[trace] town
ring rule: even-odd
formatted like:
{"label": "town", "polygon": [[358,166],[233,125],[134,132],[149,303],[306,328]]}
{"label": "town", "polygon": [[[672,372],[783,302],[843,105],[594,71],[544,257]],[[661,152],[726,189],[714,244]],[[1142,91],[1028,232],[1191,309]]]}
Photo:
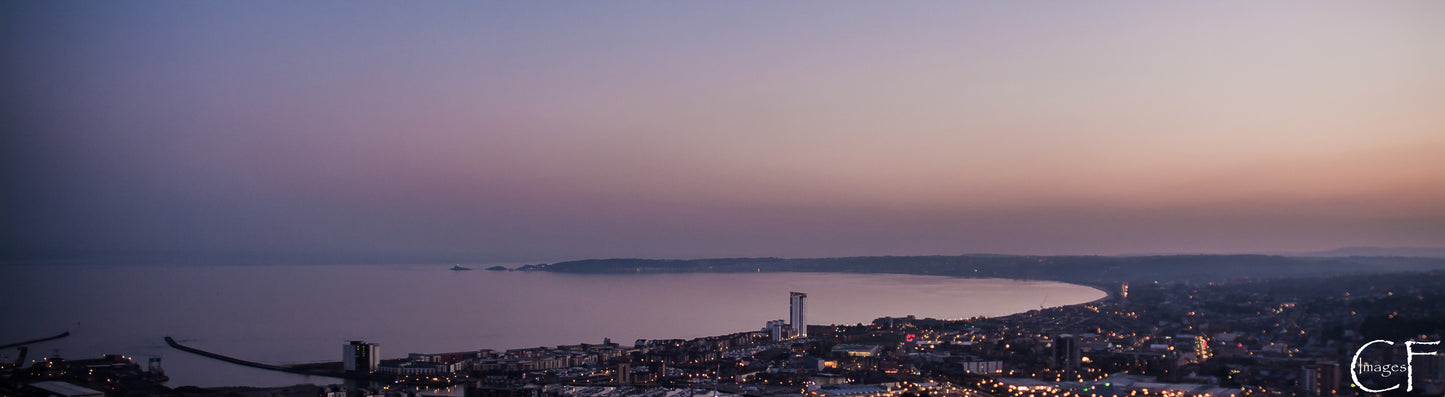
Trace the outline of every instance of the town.
{"label": "town", "polygon": [[267,369],[346,378],[345,383],[274,388],[166,388],[163,368],[153,361],[146,368],[122,356],[72,361],[48,358],[31,365],[0,363],[0,395],[31,396],[229,395],[252,396],[370,396],[462,394],[468,397],[684,397],[696,395],[741,396],[865,397],[982,396],[1014,397],[1113,396],[1209,397],[1365,395],[1394,386],[1389,395],[1439,395],[1445,391],[1445,356],[1429,354],[1440,346],[1417,344],[1409,354],[1404,343],[1440,341],[1445,325],[1445,273],[1429,272],[1212,282],[1136,282],[1095,286],[1108,289],[1109,297],[1083,304],[1035,310],[1003,317],[942,320],[909,316],[880,318],[868,324],[820,325],[806,323],[808,297],[804,291],[788,294],[788,318],[762,323],[757,331],[693,339],[614,341],[519,349],[407,354],[405,358],[383,359],[382,346],[364,341],[344,341],[339,362]]}

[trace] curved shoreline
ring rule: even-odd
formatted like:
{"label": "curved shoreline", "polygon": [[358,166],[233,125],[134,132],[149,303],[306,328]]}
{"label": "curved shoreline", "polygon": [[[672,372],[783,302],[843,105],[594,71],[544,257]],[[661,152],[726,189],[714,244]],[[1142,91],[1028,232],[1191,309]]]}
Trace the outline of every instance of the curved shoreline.
{"label": "curved shoreline", "polygon": [[[1000,280],[1055,283],[1083,287],[1089,288],[1104,293],[1102,297],[1087,301],[1076,303],[1046,306],[1036,309],[1030,309],[1018,312],[994,316],[979,316],[986,319],[1002,318],[1038,310],[1053,309],[1092,304],[1110,299],[1113,294],[1099,285],[1069,282],[1055,280],[1039,279],[1028,280],[991,277],[982,278],[980,277],[948,276],[944,275],[943,277],[970,280]],[[898,273],[889,273],[892,274],[900,274]]]}
{"label": "curved shoreline", "polygon": [[[1040,310],[1046,310],[1092,304],[1109,299],[1112,295],[1106,290],[1110,286],[1081,284],[1043,279],[1017,279],[990,277],[968,277],[941,275],[894,273],[799,272],[795,272],[820,276],[829,274],[859,276],[864,279],[879,277],[904,276],[930,278],[936,281],[925,283],[931,286],[969,290],[968,283],[973,282],[996,283],[1018,283],[1004,286],[1002,290],[1036,290],[1021,299],[1026,300],[1050,296],[1061,298],[1076,297],[1082,299],[1060,304],[1045,305],[1047,301],[1031,308],[1018,307],[1012,312],[999,311],[992,314],[978,314],[964,318],[961,313],[929,313],[926,309],[918,318],[955,322],[977,319],[1000,319]],[[325,363],[325,368],[314,365],[279,365],[262,363],[233,357],[181,344],[169,335],[163,338],[171,348],[241,366],[296,375],[341,379],[371,380],[381,378],[368,374],[346,373],[340,371],[341,363],[333,361]],[[887,318],[898,318],[901,314],[910,311],[905,307],[878,313],[867,319],[860,319],[860,324]],[[715,329],[695,336],[681,338],[690,339],[717,337],[729,334]],[[1097,291],[1102,295],[1093,299],[1081,300],[1085,297],[1077,287],[1083,287]],[[849,325],[852,321],[836,324],[831,320],[827,325],[819,323],[812,326]],[[573,344],[593,338],[584,337],[561,343]],[[1063,293],[1059,291],[1077,291],[1074,293]],[[634,275],[624,275],[612,276],[630,277]],[[948,292],[943,296],[952,296]],[[787,272],[769,272],[774,273],[791,273]]]}

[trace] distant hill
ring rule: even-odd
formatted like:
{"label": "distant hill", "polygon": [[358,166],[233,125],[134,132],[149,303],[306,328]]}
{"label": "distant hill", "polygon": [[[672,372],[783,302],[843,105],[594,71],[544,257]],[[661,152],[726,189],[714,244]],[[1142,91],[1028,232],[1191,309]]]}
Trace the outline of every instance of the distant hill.
{"label": "distant hill", "polygon": [[888,273],[985,278],[1036,279],[1095,285],[1102,285],[1120,282],[1185,281],[1207,282],[1212,281],[1425,271],[1445,269],[1445,258],[1365,257],[1294,257],[1263,255],[1174,255],[1119,257],[1097,256],[1048,256],[963,255],[959,256],[897,256],[795,259],[775,258],[732,258],[681,260],[637,259],[604,259],[571,261],[531,267],[527,270],[573,273],[802,272]]}
{"label": "distant hill", "polygon": [[1405,257],[1434,258],[1445,258],[1445,247],[1345,247],[1327,251],[1298,254],[1296,255],[1303,256],[1339,257],[1358,256]]}

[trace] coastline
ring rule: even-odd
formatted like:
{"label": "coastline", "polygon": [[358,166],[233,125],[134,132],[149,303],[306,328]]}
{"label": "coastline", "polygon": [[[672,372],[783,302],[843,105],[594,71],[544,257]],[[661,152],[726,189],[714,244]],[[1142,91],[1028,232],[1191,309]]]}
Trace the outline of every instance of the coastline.
{"label": "coastline", "polygon": [[[165,341],[171,348],[236,365],[300,375],[315,376],[327,378],[354,380],[389,381],[402,378],[377,373],[369,374],[361,374],[338,372],[343,363],[336,361],[326,361],[295,365],[280,365],[260,363],[236,358],[179,344],[171,336],[165,336]],[[1057,284],[1091,288],[1104,296],[1088,301],[1058,305],[1050,305],[1006,314],[963,318],[943,318],[923,317],[915,318],[911,315],[893,315],[878,317],[860,324],[870,324],[886,319],[905,319],[909,321],[938,321],[948,323],[956,323],[977,320],[997,320],[1044,310],[1060,309],[1093,304],[1110,299],[1112,295],[1105,290],[1096,286],[1078,284],[1049,280],[1027,280],[992,278],[976,278],[948,276],[884,273],[835,273],[839,274],[868,275],[893,275],[935,277],[959,280],[974,280],[994,282],[1029,282]],[[665,338],[659,340],[691,342],[722,339],[754,333],[758,331],[745,331],[740,333],[722,333],[683,339]],[[448,386],[456,383],[423,382],[412,385],[429,387]],[[830,328],[835,327],[852,327],[854,324],[810,324],[809,326]],[[555,346],[560,349],[566,346],[589,346],[585,341],[571,341],[571,343]],[[460,352],[434,352],[423,355],[454,355]],[[400,358],[382,358],[382,362],[393,362],[403,360]],[[795,272],[811,274],[831,274],[827,272]],[[626,277],[632,274],[611,274],[615,276]],[[792,342],[806,342],[811,340],[801,339]],[[533,348],[507,349],[510,350],[529,350]],[[545,345],[539,349],[549,349]],[[793,272],[773,272],[777,273],[795,273]],[[598,274],[589,276],[602,276]]]}

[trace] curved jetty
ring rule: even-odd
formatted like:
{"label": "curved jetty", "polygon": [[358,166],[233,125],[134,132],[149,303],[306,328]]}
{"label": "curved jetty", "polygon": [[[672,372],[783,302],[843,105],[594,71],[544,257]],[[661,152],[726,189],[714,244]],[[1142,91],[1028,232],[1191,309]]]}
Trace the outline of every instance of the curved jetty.
{"label": "curved jetty", "polygon": [[21,346],[43,342],[62,338],[66,337],[70,335],[70,331],[66,331],[62,333],[54,336],[15,343],[0,346],[0,349],[4,349]]}
{"label": "curved jetty", "polygon": [[179,344],[171,336],[165,336],[165,342],[173,348],[195,354],[235,364],[254,368],[278,371],[302,375],[354,379],[372,379],[368,374],[360,374],[339,372],[340,364],[335,362],[336,371],[323,368],[333,363],[305,364],[300,364],[293,366],[282,366],[248,361]]}
{"label": "curved jetty", "polygon": [[164,338],[168,345],[179,350],[240,365],[256,368],[263,369],[287,372],[311,375],[315,374],[296,371],[291,368],[243,360],[206,351],[182,345],[177,342],[169,335]]}

